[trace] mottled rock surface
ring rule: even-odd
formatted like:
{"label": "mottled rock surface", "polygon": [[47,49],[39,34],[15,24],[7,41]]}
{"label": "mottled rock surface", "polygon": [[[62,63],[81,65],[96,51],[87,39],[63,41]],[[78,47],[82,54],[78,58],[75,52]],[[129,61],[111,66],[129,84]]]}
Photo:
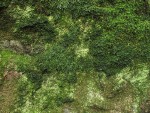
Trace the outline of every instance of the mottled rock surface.
{"label": "mottled rock surface", "polygon": [[[26,98],[27,100],[25,106],[22,106],[21,108],[23,112],[21,113],[26,113],[30,111],[45,113],[55,113],[57,110],[57,113],[91,113],[148,113],[149,111],[149,101],[148,92],[150,89],[150,83],[148,78],[149,76],[149,69],[147,65],[145,64],[138,64],[140,65],[136,65],[136,69],[129,68],[129,67],[124,69],[118,74],[109,78],[107,78],[105,74],[101,74],[93,72],[85,73],[77,73],[78,81],[75,85],[67,86],[67,83],[63,92],[60,86],[60,81],[55,78],[55,75],[53,75],[47,79],[47,81],[42,83],[42,87],[35,93],[35,99],[34,101],[30,101],[30,99]],[[65,98],[71,98],[75,101],[72,102],[62,104],[64,105],[58,106],[56,101],[55,103],[55,98],[57,101],[58,95],[64,95]],[[52,104],[46,107],[44,111],[40,111],[43,109],[43,105],[46,104],[47,100],[48,101]],[[24,78],[22,79],[22,83],[26,83],[28,82],[24,75]],[[143,103],[142,105],[140,104]]]}

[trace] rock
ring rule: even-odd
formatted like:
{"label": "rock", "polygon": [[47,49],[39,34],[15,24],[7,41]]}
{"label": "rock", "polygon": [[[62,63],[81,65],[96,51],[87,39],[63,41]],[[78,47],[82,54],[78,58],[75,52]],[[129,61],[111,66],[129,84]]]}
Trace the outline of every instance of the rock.
{"label": "rock", "polygon": [[29,54],[31,53],[32,49],[33,48],[29,45],[26,45],[24,48],[24,53]]}
{"label": "rock", "polygon": [[7,48],[11,45],[10,44],[8,40],[2,40],[4,41],[0,41],[0,48]]}
{"label": "rock", "polygon": [[3,43],[3,47],[7,47],[7,49],[10,45],[10,42],[8,40],[4,40]]}
{"label": "rock", "polygon": [[12,50],[14,50],[18,52],[23,52],[24,50],[24,48],[20,41],[16,40],[9,40],[11,41],[7,40],[3,40],[5,41],[1,41],[0,44],[0,48],[7,49],[5,48]]}
{"label": "rock", "polygon": [[15,48],[19,48],[17,49],[23,50],[23,46],[22,45],[19,41],[15,40],[10,40],[10,47]]}
{"label": "rock", "polygon": [[69,109],[65,108],[64,111],[64,113],[71,113]]}

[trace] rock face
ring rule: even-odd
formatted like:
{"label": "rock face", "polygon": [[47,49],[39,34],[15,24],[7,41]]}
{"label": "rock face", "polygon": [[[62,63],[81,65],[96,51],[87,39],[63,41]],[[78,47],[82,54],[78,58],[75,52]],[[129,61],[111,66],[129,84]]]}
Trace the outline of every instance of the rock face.
{"label": "rock face", "polygon": [[[149,101],[144,101],[150,99],[147,95],[149,90],[150,90],[150,80],[148,79],[149,75],[149,69],[147,65],[148,64],[140,64],[132,68],[129,67],[124,69],[118,74],[108,78],[104,74],[100,74],[95,72],[83,73],[79,73],[77,74],[78,80],[78,82],[74,85],[65,84],[64,86],[61,86],[61,82],[57,79],[56,80],[56,75],[52,75],[48,78],[46,82],[42,83],[42,87],[37,91],[35,92],[34,97],[35,97],[34,101],[31,101],[27,96],[25,105],[18,109],[21,109],[22,113],[32,112],[49,113],[83,113],[148,113],[149,111]],[[21,82],[21,83],[29,84],[30,88],[33,85],[30,83],[28,83],[27,79],[23,78]],[[66,101],[66,99],[72,99],[75,101],[68,102],[70,101]],[[62,99],[63,103],[59,104]],[[142,106],[141,103],[143,102],[145,102]],[[62,96],[61,98],[58,96]],[[63,99],[64,97],[65,101]],[[49,102],[49,104],[46,103]],[[44,111],[41,110],[44,109]]]}
{"label": "rock face", "polygon": [[1,48],[5,49],[3,48],[14,50],[18,52],[23,52],[24,50],[24,48],[20,41],[16,40],[9,40],[11,41],[7,40],[3,40],[5,41],[1,41],[0,45],[0,49]]}
{"label": "rock face", "polygon": [[10,42],[8,40],[4,40],[2,46],[8,48],[10,46]]}
{"label": "rock face", "polygon": [[15,40],[10,40],[10,47],[15,48],[13,49],[23,50],[23,46],[22,45],[19,41]]}
{"label": "rock face", "polygon": [[15,51],[21,53],[33,54],[37,54],[44,50],[44,45],[43,44],[29,45],[23,45],[20,41],[16,40],[2,40],[4,41],[0,41],[0,49],[7,49]]}

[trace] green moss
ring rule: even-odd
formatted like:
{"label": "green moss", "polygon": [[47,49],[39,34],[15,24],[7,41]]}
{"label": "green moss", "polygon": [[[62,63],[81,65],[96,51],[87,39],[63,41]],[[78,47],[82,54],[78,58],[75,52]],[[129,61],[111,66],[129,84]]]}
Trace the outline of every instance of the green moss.
{"label": "green moss", "polygon": [[0,64],[1,71],[0,73],[2,78],[4,71],[9,70],[16,70],[24,72],[23,71],[23,70],[27,70],[25,69],[30,68],[31,65],[32,67],[31,61],[31,57],[30,57],[26,55],[21,55],[17,54],[14,52],[7,50],[1,50],[0,53],[0,58],[1,66]]}
{"label": "green moss", "polygon": [[149,10],[149,2],[138,0],[134,1],[106,0],[75,0],[71,1],[67,0],[45,0],[34,0],[12,0],[14,1],[4,0],[0,3],[0,38],[3,40],[20,40],[24,48],[30,48],[30,52],[19,54],[15,52],[4,49],[0,51],[0,74],[2,79],[5,70],[15,70],[23,73],[23,74],[18,83],[18,97],[14,112],[34,113],[38,112],[42,113],[55,112],[61,113],[65,111],[68,112],[94,113],[125,112],[140,112],[140,103],[148,98],[149,83],[149,72],[150,50],[149,37],[150,33]]}

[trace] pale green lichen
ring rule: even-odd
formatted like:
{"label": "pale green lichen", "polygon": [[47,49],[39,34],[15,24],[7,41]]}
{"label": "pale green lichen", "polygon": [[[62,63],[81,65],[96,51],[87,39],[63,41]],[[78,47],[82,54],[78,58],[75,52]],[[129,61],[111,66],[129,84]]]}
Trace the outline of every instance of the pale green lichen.
{"label": "pale green lichen", "polygon": [[[13,18],[17,19],[26,18],[30,18],[32,16],[34,9],[32,6],[27,6],[23,9],[19,7],[21,6],[16,6],[16,8],[12,9],[14,10],[9,11],[13,13],[12,17],[13,15]],[[18,22],[18,21],[17,20],[17,22]]]}
{"label": "pale green lichen", "polygon": [[53,16],[49,16],[47,17],[49,21],[49,22],[53,21],[54,17],[53,19]]}
{"label": "pale green lichen", "polygon": [[89,51],[89,49],[84,47],[82,45],[78,47],[77,46],[76,53],[77,57],[86,57]]}

